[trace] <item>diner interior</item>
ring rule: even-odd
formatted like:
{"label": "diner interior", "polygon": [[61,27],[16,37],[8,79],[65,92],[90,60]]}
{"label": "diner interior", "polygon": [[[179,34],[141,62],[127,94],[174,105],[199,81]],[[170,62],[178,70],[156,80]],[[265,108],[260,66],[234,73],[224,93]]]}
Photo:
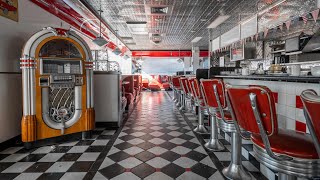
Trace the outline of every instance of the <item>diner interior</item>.
{"label": "diner interior", "polygon": [[110,180],[165,180],[169,179],[188,180],[316,180],[320,177],[320,0],[0,0],[0,180]]}

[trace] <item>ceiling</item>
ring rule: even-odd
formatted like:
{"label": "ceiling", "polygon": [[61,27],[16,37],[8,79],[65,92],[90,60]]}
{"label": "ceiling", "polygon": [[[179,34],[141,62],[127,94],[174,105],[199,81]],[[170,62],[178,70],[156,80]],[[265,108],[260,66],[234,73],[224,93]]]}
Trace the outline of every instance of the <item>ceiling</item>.
{"label": "ceiling", "polygon": [[[252,16],[260,10],[279,1],[277,0],[81,0],[84,4],[97,13],[100,7],[100,1],[101,1],[102,18],[117,34],[130,50],[189,50],[193,47],[191,42],[195,37],[203,37],[193,45],[199,47],[204,50],[208,49],[209,35],[207,26],[216,19],[219,15],[224,14],[232,16],[217,28],[213,29],[212,33],[212,37],[216,37],[233,28],[242,20]],[[300,13],[301,7],[305,6],[304,0],[287,0],[284,6],[290,9],[290,13]],[[133,33],[131,27],[127,22],[132,22],[137,23],[146,22],[147,34],[139,34]],[[168,7],[168,13],[163,15],[150,13],[150,7]],[[152,34],[159,34],[160,37],[156,36],[162,41],[157,44],[150,40]],[[260,16],[261,23],[270,23],[267,16]],[[284,8],[274,13],[289,12]],[[315,2],[315,0],[306,0],[309,2]],[[258,24],[262,27],[264,24]],[[133,27],[139,29],[139,26]]]}

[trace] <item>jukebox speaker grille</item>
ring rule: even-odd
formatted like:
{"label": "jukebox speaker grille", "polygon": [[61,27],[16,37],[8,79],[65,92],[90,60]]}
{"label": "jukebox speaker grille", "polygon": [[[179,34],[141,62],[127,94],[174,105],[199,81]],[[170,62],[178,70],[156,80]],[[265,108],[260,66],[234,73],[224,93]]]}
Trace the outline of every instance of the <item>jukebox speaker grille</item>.
{"label": "jukebox speaker grille", "polygon": [[59,88],[55,87],[51,87],[50,89],[49,98],[50,105],[49,106],[49,115],[51,119],[52,120],[58,123],[65,122],[69,121],[74,115],[75,110],[74,101],[75,100],[74,95],[74,87],[70,88],[60,87]]}

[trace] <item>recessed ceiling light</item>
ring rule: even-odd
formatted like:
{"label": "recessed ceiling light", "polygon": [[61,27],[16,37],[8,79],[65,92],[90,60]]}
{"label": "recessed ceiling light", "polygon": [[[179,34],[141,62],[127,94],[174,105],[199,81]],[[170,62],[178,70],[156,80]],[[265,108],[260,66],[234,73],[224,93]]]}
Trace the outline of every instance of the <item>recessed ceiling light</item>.
{"label": "recessed ceiling light", "polygon": [[225,21],[230,18],[230,15],[221,15],[217,17],[207,28],[216,28],[217,27]]}
{"label": "recessed ceiling light", "polygon": [[203,22],[207,21],[207,19],[200,19],[201,22]]}
{"label": "recessed ceiling light", "polygon": [[202,40],[202,37],[196,37],[190,42],[194,43],[198,42],[201,38]]}
{"label": "recessed ceiling light", "polygon": [[189,31],[192,33],[197,32],[194,30]]}

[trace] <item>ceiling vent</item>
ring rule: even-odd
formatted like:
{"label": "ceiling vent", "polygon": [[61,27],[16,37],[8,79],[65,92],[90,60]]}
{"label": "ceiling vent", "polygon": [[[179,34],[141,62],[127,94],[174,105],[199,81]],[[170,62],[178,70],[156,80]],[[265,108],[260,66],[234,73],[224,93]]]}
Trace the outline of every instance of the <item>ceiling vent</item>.
{"label": "ceiling vent", "polygon": [[147,22],[126,22],[127,25],[129,29],[132,34],[148,34],[147,27]]}
{"label": "ceiling vent", "polygon": [[145,7],[145,11],[147,15],[151,15],[162,16],[170,15],[172,11],[172,6],[164,5],[146,5]]}
{"label": "ceiling vent", "polygon": [[167,14],[168,12],[168,7],[151,7],[151,14]]}

